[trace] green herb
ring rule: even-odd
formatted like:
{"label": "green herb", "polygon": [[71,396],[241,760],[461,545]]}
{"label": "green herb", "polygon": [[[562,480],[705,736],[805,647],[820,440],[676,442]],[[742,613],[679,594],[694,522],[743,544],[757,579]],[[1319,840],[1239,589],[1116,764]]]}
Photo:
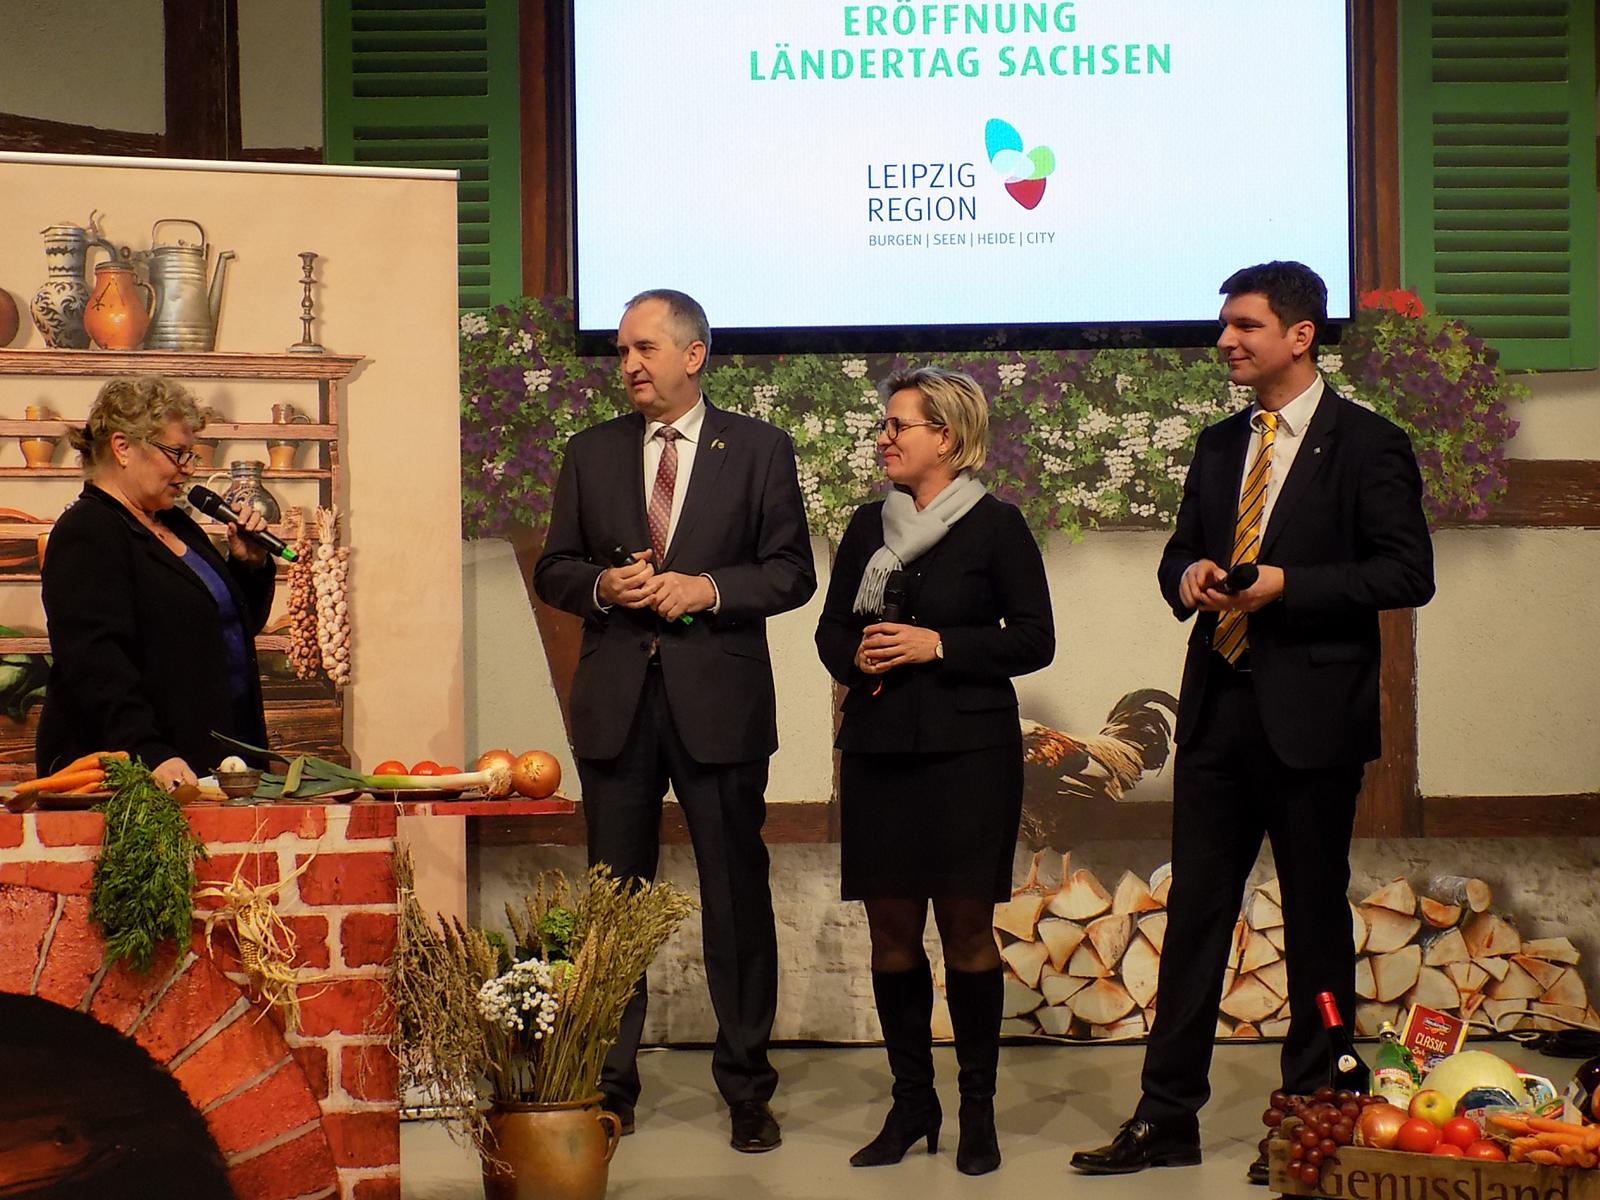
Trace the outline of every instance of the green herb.
{"label": "green herb", "polygon": [[194,834],[179,804],[137,759],[109,761],[106,782],[115,794],[95,808],[104,814],[103,844],[95,865],[91,894],[91,916],[104,934],[108,966],[126,959],[136,972],[148,971],[160,941],[169,938],[186,943],[192,919],[196,860],[208,857],[203,844]]}

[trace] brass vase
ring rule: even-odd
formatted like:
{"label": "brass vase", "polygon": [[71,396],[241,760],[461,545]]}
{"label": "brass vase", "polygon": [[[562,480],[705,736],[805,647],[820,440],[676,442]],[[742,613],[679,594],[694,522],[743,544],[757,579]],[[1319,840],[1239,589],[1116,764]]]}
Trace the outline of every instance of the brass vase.
{"label": "brass vase", "polygon": [[559,1103],[526,1103],[495,1101],[487,1117],[492,1137],[491,1151],[498,1163],[485,1159],[483,1173],[486,1200],[604,1200],[607,1188],[609,1164],[622,1135],[618,1117],[603,1109],[599,1093],[584,1100]]}

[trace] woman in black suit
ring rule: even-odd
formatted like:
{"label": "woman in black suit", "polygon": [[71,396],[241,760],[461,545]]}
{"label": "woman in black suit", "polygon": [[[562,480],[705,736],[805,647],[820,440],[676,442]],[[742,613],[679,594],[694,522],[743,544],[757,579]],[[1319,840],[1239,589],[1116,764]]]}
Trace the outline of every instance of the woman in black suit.
{"label": "woman in black suit", "polygon": [[125,750],[150,766],[157,781],[171,790],[213,767],[230,750],[211,735],[214,730],[259,746],[266,742],[254,638],[266,621],[275,588],[274,570],[262,546],[239,535],[266,527],[260,513],[240,507],[240,521],[228,524],[226,560],[194,520],[173,506],[188,485],[194,456],[191,444],[205,421],[191,393],[163,377],[113,379],[100,388],[84,428],[71,435],[88,477],[85,488],[52,529],[42,571],[42,592],[53,659],[37,736],[36,761],[41,774],[94,750]]}
{"label": "woman in black suit", "polygon": [[873,990],[894,1082],[892,1106],[879,1136],[850,1159],[856,1167],[894,1163],[922,1137],[933,1153],[942,1117],[934,1087],[930,1024],[934,986],[922,942],[930,900],[943,945],[947,995],[959,1064],[960,1138],[956,1165],[966,1174],[984,1174],[1000,1165],[993,1111],[1003,984],[992,924],[994,903],[1009,898],[1022,795],[1022,749],[1013,676],[1040,670],[1054,657],[1053,622],[1042,556],[1018,509],[989,495],[974,475],[986,457],[987,406],[980,387],[966,375],[926,367],[896,374],[885,382],[886,415],[878,424],[877,446],[892,493],[857,510],[840,544],[816,638],[821,658],[833,677],[848,688],[839,732],[842,896],[865,901],[872,946]]}

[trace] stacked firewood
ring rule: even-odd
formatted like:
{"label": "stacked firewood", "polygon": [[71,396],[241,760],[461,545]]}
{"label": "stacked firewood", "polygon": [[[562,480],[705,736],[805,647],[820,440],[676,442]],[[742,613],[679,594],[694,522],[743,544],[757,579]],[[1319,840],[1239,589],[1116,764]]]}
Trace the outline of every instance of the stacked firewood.
{"label": "stacked firewood", "polygon": [[[1414,1003],[1502,1029],[1600,1025],[1577,967],[1579,952],[1565,936],[1523,940],[1510,917],[1491,910],[1492,890],[1483,880],[1441,875],[1429,881],[1420,896],[1405,879],[1396,879],[1350,907],[1357,957],[1357,1032],[1372,1036],[1384,1020],[1398,1022]],[[1037,855],[1029,878],[995,914],[995,929],[1006,971],[1005,1033],[1105,1040],[1146,1035],[1157,1003],[1157,975],[1166,932],[1170,865],[1159,867],[1148,880],[1126,870],[1110,891],[1087,869],[1072,870],[1069,856],[1063,856],[1061,882],[1054,890],[1039,884]],[[1227,1038],[1278,1037],[1287,1032],[1289,1013],[1283,913],[1276,877],[1251,890],[1236,924],[1218,1015],[1217,1036]]]}

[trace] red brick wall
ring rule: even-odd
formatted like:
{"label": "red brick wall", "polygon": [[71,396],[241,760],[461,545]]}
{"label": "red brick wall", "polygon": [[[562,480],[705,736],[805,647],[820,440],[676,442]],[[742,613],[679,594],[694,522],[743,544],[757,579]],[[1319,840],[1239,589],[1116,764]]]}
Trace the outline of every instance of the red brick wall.
{"label": "red brick wall", "polygon": [[190,821],[212,858],[199,866],[200,886],[228,883],[237,867],[251,884],[284,881],[276,909],[297,935],[296,964],[316,980],[300,987],[301,1024],[292,1034],[251,996],[229,933],[219,924],[208,949],[199,922],[188,946],[165,948],[147,975],[103,968],[103,943],[88,917],[88,891],[101,836],[101,817],[90,813],[0,814],[0,991],[31,995],[86,1012],[132,1038],[169,1069],[207,1121],[228,1165],[239,1200],[288,1200],[295,1197],[373,1198],[399,1195],[398,1102],[394,1063],[384,1047],[382,985],[395,934],[397,904],[390,868],[395,829],[394,806],[370,802],[350,805],[294,805],[190,809]]}

